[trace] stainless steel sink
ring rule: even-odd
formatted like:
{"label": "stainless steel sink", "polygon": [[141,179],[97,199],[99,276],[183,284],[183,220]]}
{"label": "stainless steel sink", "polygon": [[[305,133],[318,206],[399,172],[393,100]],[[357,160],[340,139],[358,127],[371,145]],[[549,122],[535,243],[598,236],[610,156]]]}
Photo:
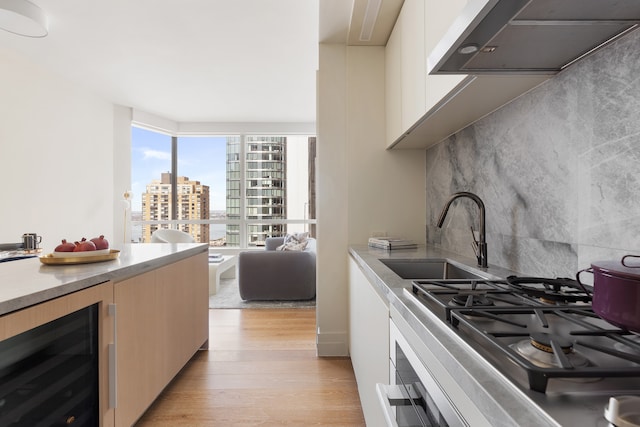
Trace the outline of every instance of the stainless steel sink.
{"label": "stainless steel sink", "polygon": [[432,279],[442,280],[451,279],[487,279],[490,275],[483,275],[460,266],[451,263],[445,259],[379,259],[382,263],[399,276],[404,279],[423,279],[427,280]]}

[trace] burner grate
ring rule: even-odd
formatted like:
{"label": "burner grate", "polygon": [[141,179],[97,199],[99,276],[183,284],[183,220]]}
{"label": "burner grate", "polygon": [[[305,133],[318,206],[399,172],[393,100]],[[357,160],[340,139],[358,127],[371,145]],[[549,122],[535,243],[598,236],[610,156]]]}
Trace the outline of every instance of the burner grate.
{"label": "burner grate", "polygon": [[577,303],[578,302],[590,303],[592,299],[592,293],[587,290],[584,285],[580,284],[577,280],[568,278],[559,278],[551,279],[547,278],[510,276],[505,280],[511,287],[515,291],[533,298],[537,298],[556,303],[563,304]]}
{"label": "burner grate", "polygon": [[[412,291],[415,295],[425,299],[439,308],[444,319],[450,321],[452,311],[467,308],[480,309],[494,307],[566,306],[589,307],[581,301],[585,298],[583,292],[579,295],[571,290],[564,291],[560,287],[553,290],[543,288],[515,287],[506,281],[498,280],[478,280],[458,279],[456,280],[417,280],[412,282]],[[565,298],[560,298],[560,295],[569,295]],[[466,301],[461,305],[460,300]],[[576,301],[574,302],[560,302],[564,301]]]}
{"label": "burner grate", "polygon": [[[450,310],[451,325],[465,335],[497,351],[497,355],[492,351],[488,351],[490,356],[505,355],[526,371],[530,390],[545,393],[549,378],[640,377],[640,343],[635,335],[625,330],[605,328],[603,324],[599,324],[600,318],[588,307],[501,307],[465,308]],[[531,333],[548,330],[558,334],[564,340],[570,340],[574,348],[583,350],[591,356],[596,355],[596,362],[592,361],[585,366],[578,366],[561,348],[559,339],[549,341],[554,350],[552,357],[557,365],[548,367],[538,365],[512,348],[515,340],[529,337]],[[497,321],[488,323],[477,320],[482,318]]]}
{"label": "burner grate", "polygon": [[[617,328],[597,316],[591,308],[590,290],[582,288],[571,279],[549,279],[509,277],[508,280],[413,280],[411,291],[416,299],[450,324],[457,333],[485,356],[492,360],[498,369],[508,371],[513,378],[523,382],[532,390],[545,393],[550,378],[573,379],[579,383],[599,381],[604,378],[640,378],[640,336]],[[542,345],[528,342],[537,332],[554,337]],[[565,352],[567,340],[572,347]],[[505,364],[506,359],[515,362]],[[527,354],[531,347],[533,354]]]}

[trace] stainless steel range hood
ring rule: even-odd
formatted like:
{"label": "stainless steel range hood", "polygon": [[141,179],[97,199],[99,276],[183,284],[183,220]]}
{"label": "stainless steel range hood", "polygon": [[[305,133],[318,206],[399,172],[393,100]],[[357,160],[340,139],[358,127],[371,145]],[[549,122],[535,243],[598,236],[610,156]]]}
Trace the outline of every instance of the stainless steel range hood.
{"label": "stainless steel range hood", "polygon": [[640,0],[469,0],[466,7],[428,57],[427,66],[429,74],[555,74],[570,64],[637,27],[640,22]]}

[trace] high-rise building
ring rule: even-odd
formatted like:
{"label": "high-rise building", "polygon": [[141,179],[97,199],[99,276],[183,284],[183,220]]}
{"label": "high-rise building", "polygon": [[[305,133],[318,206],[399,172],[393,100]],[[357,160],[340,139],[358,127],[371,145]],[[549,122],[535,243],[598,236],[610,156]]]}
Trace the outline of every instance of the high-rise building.
{"label": "high-rise building", "polygon": [[[175,220],[196,220],[209,219],[210,214],[209,199],[209,186],[203,185],[198,181],[190,181],[188,177],[178,177],[176,182],[177,202],[175,209]],[[173,211],[171,173],[161,173],[161,180],[154,180],[146,186],[146,191],[142,196],[142,219],[146,221],[159,221],[172,219]],[[188,233],[198,242],[209,243],[209,226],[205,224],[181,224],[178,228]],[[153,232],[160,227],[166,228],[167,226],[148,224],[143,227],[144,242],[149,242]]]}
{"label": "high-rise building", "polygon": [[[255,136],[246,136],[245,141],[245,151],[244,176],[241,176],[241,138],[233,137],[227,138],[227,219],[240,219],[242,199],[243,195],[247,225],[247,244],[251,246],[263,244],[267,237],[282,236],[288,231],[301,231],[305,224],[287,225],[272,220],[299,219],[315,218],[315,137]],[[240,230],[238,225],[227,225],[226,244],[233,246],[240,246]],[[241,181],[244,180],[245,195],[241,194]],[[315,228],[307,229],[315,236]]]}
{"label": "high-rise building", "polygon": [[[260,220],[287,219],[286,198],[287,189],[286,182],[286,152],[287,138],[280,136],[246,136],[245,187],[245,208],[247,220],[256,220],[256,224],[248,223],[248,245],[261,245],[267,237],[284,235],[284,224],[257,224]],[[240,219],[240,179],[240,140],[230,138],[227,143],[227,219]],[[240,244],[239,239],[240,231],[237,225],[227,225],[227,244],[236,246]]]}

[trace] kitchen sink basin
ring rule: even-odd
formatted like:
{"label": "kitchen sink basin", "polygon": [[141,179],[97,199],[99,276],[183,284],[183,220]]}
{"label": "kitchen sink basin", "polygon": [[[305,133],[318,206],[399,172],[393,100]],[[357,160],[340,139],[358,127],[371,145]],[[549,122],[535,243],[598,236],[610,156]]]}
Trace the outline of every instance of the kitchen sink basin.
{"label": "kitchen sink basin", "polygon": [[381,262],[403,279],[445,280],[450,279],[488,279],[487,275],[479,274],[458,265],[454,265],[445,259],[380,259]]}

